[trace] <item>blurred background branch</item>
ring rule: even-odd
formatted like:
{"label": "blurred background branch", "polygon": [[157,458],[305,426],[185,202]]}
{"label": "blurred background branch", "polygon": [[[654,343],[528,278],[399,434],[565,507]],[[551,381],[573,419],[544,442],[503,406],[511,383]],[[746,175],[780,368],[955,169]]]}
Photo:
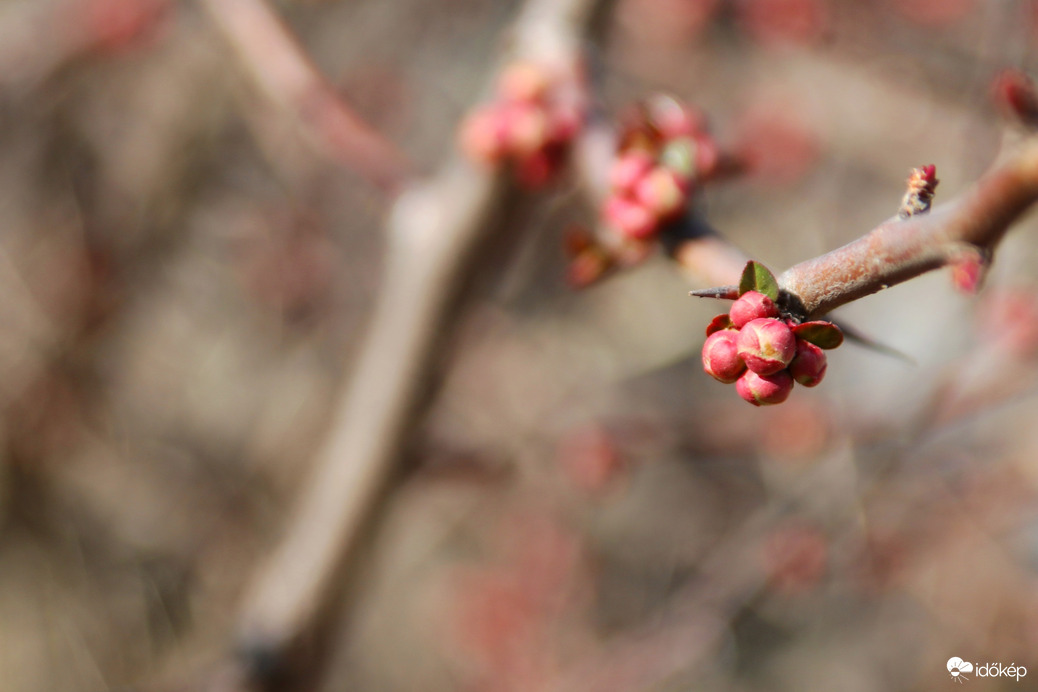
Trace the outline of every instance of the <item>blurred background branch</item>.
{"label": "blurred background branch", "polygon": [[[269,677],[294,676],[303,669],[313,675],[316,664],[313,658],[289,662],[290,650],[305,641],[312,649],[315,630],[347,576],[342,570],[354,557],[363,529],[367,527],[385,493],[387,481],[398,472],[399,459],[434,373],[438,354],[456,320],[459,291],[483,257],[477,249],[496,233],[508,232],[500,220],[511,217],[510,202],[514,197],[502,172],[482,171],[452,154],[437,176],[404,192],[395,203],[387,224],[390,241],[385,275],[368,334],[355,363],[355,375],[331,422],[327,439],[319,447],[315,473],[298,500],[297,511],[280,546],[247,593],[240,624],[237,652],[261,688],[270,685]],[[597,0],[527,0],[514,23],[507,61],[532,56],[550,62],[576,66],[581,60],[583,40]],[[225,24],[230,17],[243,22],[241,11],[221,1],[213,3]],[[264,49],[247,50],[257,73],[264,72],[258,59]],[[247,20],[237,36],[258,36]],[[277,92],[299,93],[293,85],[276,84]],[[279,34],[273,45],[292,45]],[[290,81],[312,80],[310,71]],[[259,44],[268,49],[271,40]]]}
{"label": "blurred background branch", "polygon": [[311,143],[315,153],[329,157],[390,192],[398,190],[408,179],[410,167],[403,154],[388,140],[352,111],[321,75],[269,6],[261,0],[203,0],[202,4],[233,48],[241,64],[268,105],[294,119]]}

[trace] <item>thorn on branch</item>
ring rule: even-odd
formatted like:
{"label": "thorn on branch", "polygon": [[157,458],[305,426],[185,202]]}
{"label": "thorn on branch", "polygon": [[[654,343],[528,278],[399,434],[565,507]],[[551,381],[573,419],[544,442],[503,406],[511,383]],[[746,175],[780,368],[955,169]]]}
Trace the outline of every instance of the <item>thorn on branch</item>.
{"label": "thorn on branch", "polygon": [[913,169],[907,181],[907,190],[902,200],[898,215],[903,219],[919,214],[927,213],[930,209],[935,189],[939,182],[935,177],[936,171],[935,165],[931,164]]}
{"label": "thorn on branch", "polygon": [[734,285],[690,291],[689,295],[699,297],[711,298],[729,300],[736,300],[739,296],[739,287]]}
{"label": "thorn on branch", "polygon": [[[886,355],[893,357],[911,365],[918,365],[918,361],[911,356],[893,347],[876,340],[854,327],[848,325],[841,321],[831,320],[843,333],[847,341],[853,342],[864,348]],[[822,319],[829,319],[826,316]]]}

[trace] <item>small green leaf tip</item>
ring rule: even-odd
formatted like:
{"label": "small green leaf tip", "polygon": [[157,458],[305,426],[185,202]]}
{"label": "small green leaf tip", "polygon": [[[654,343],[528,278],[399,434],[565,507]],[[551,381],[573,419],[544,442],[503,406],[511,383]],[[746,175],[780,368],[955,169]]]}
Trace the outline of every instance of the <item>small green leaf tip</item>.
{"label": "small green leaf tip", "polygon": [[739,294],[741,295],[749,291],[756,291],[765,295],[773,301],[779,301],[779,287],[775,277],[763,264],[751,260],[746,264],[741,277],[739,287]]}

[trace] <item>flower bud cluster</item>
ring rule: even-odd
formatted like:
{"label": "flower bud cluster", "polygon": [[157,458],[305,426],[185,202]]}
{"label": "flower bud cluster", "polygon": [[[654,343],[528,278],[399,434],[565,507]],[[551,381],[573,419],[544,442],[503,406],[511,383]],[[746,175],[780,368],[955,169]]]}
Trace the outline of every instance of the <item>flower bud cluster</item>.
{"label": "flower bud cluster", "polygon": [[717,145],[707,132],[704,119],[698,112],[668,97],[660,96],[648,101],[639,112],[640,118],[629,124],[621,139],[621,144],[610,172],[610,193],[603,207],[604,222],[622,238],[634,242],[652,240],[666,223],[681,214],[697,184],[713,173],[717,167],[719,157]]}
{"label": "flower bud cluster", "polygon": [[[735,383],[738,394],[746,401],[756,406],[776,404],[786,401],[796,382],[811,388],[821,382],[827,369],[827,360],[822,348],[796,333],[800,331],[806,335],[810,330],[782,317],[778,307],[772,299],[759,292],[751,290],[742,294],[733,304],[728,314],[716,317],[707,331],[708,335],[702,352],[703,370],[722,383]],[[806,323],[824,325],[825,329],[838,329],[827,323]]]}
{"label": "flower bud cluster", "polygon": [[[582,246],[579,253],[572,253],[572,274],[591,278],[574,283],[585,285],[598,278],[610,266],[632,266],[646,258],[655,246],[655,240],[667,223],[680,216],[699,185],[716,175],[721,167],[718,144],[708,132],[704,116],[693,108],[661,93],[640,103],[621,119],[617,152],[609,172],[609,192],[602,206],[602,231],[592,243]],[[597,275],[588,268],[602,268]]]}
{"label": "flower bud cluster", "polygon": [[463,151],[471,160],[493,167],[508,161],[514,163],[520,184],[534,189],[547,183],[560,168],[568,145],[583,126],[584,110],[576,77],[540,64],[517,61],[505,68],[498,79],[496,100],[477,108],[463,122],[460,132],[460,144]]}

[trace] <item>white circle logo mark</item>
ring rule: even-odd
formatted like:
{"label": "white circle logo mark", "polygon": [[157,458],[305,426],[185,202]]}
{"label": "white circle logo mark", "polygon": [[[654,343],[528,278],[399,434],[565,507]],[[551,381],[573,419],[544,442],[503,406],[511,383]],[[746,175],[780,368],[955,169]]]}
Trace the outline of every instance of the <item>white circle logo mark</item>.
{"label": "white circle logo mark", "polygon": [[973,672],[973,664],[958,657],[952,657],[947,662],[946,666],[952,679],[960,683],[964,680],[969,680],[964,674]]}

